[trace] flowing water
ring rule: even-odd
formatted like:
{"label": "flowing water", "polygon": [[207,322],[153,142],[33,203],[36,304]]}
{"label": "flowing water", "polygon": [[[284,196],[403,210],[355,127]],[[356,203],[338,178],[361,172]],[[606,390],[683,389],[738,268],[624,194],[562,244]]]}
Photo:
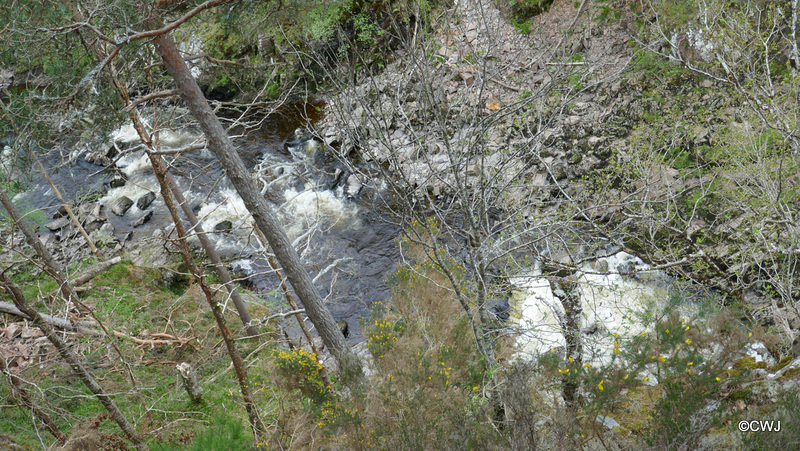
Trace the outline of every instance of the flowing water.
{"label": "flowing water", "polygon": [[[345,192],[343,172],[347,169],[314,140],[295,136],[294,127],[302,124],[301,115],[307,109],[294,105],[281,112],[276,119],[267,120],[261,131],[236,142],[236,146],[247,167],[260,178],[264,195],[273,206],[290,239],[294,241],[313,278],[319,273],[317,284],[336,320],[347,322],[350,340],[360,340],[359,319],[368,315],[371,303],[388,299],[389,292],[384,282],[386,273],[394,268],[400,256],[394,240],[399,230],[384,219],[373,201],[380,193],[380,187],[367,184],[356,197]],[[249,285],[262,294],[265,301],[275,305],[281,297],[276,276],[269,270],[260,244],[253,233],[253,222],[243,203],[209,150],[196,150],[188,153],[176,162],[173,172],[180,188],[222,256],[234,262],[234,269],[249,275]],[[76,158],[68,165],[56,170],[61,156],[55,155],[44,161],[51,170],[51,177],[67,199],[75,200],[94,195],[105,206],[103,213],[118,238],[134,241],[153,236],[159,230],[166,235],[172,229],[171,220],[159,195],[151,205],[141,211],[136,204],[137,199],[149,192],[158,194],[160,190],[146,155],[140,151],[127,154],[116,162],[116,168],[128,181],[122,186],[110,187],[115,172]],[[50,218],[59,204],[50,188],[40,175],[36,174],[29,189],[14,200],[29,209],[43,209]],[[160,132],[161,151],[187,146],[201,137],[196,130],[187,128]],[[132,147],[139,140],[132,127],[128,124],[115,131],[112,138],[120,148]],[[111,213],[110,206],[124,195],[134,201],[134,205],[121,217]],[[150,211],[154,212],[151,220],[139,227],[133,227],[135,221]]]}

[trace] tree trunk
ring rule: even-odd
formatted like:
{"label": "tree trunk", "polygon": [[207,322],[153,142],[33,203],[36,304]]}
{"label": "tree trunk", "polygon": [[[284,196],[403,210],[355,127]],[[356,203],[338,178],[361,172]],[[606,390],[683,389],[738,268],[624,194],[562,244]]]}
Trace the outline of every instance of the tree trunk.
{"label": "tree trunk", "polygon": [[202,402],[203,396],[202,398],[203,389],[198,382],[195,370],[188,362],[183,362],[175,366],[178,372],[183,385],[186,391],[193,403],[198,403]]}
{"label": "tree trunk", "polygon": [[[223,127],[208,104],[195,80],[179,53],[171,37],[167,34],[161,34],[153,39],[156,51],[162,59],[165,66],[174,79],[181,96],[198,122],[206,137],[209,147],[219,160],[258,227],[266,237],[276,257],[283,267],[286,275],[306,310],[308,315],[327,347],[336,359],[341,372],[360,374],[361,367],[357,358],[350,348],[304,267],[299,256],[242,161]],[[158,24],[159,20],[154,10],[150,10],[148,20],[151,28]]]}
{"label": "tree trunk", "polygon": [[[169,187],[176,201],[179,205],[199,240],[206,254],[213,264],[218,275],[221,281],[230,295],[242,322],[248,334],[253,335],[258,335],[258,329],[252,324],[252,319],[242,298],[229,272],[222,261],[213,244],[211,243],[190,206],[184,197],[171,174],[165,173],[165,179],[166,183]],[[163,157],[156,155],[151,155],[151,158],[157,158],[163,161]]]}
{"label": "tree trunk", "polygon": [[74,302],[79,302],[78,296],[67,279],[61,266],[44,246],[41,242],[37,233],[33,231],[24,219],[4,190],[0,187],[0,201],[15,223],[24,234],[29,245],[31,245],[44,263],[44,269],[55,279],[64,298],[67,303]]}
{"label": "tree trunk", "polygon": [[60,356],[67,362],[78,377],[97,398],[106,409],[111,417],[120,427],[138,450],[144,451],[149,449],[139,436],[134,428],[127,420],[110,397],[104,391],[96,380],[81,362],[77,355],[71,350],[71,346],[60,337],[47,321],[43,319],[38,311],[30,306],[19,287],[8,279],[4,274],[0,273],[0,282],[8,292],[18,309],[33,319],[34,324],[40,329],[57,350]]}
{"label": "tree trunk", "polygon": [[11,373],[4,358],[0,357],[0,372],[6,374],[12,389],[12,393],[16,393],[20,398],[22,404],[31,409],[35,416],[43,422],[48,430],[57,440],[59,444],[63,446],[67,440],[67,436],[59,430],[57,426],[50,416],[37,405],[30,396],[25,388],[23,380]]}
{"label": "tree trunk", "polygon": [[163,161],[148,153],[153,166],[154,172],[160,184],[162,197],[172,217],[178,237],[178,245],[180,252],[192,275],[198,282],[204,294],[214,316],[232,362],[234,366],[245,406],[256,438],[263,437],[266,431],[259,415],[258,408],[255,402],[251,388],[247,381],[247,371],[232,335],[221,310],[213,298],[211,290],[194,260],[189,249],[186,233],[166,181],[167,166]]}

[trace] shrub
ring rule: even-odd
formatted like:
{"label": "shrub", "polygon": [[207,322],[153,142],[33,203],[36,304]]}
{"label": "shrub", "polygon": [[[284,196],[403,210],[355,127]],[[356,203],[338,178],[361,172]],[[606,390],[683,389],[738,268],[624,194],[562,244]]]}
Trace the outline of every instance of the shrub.
{"label": "shrub", "polygon": [[328,399],[330,395],[330,387],[326,387],[322,382],[320,376],[320,372],[322,365],[313,353],[304,350],[299,348],[295,348],[288,351],[279,351],[274,354],[273,360],[282,376],[282,379],[289,389],[299,389],[306,396],[316,403],[320,405],[324,404]]}

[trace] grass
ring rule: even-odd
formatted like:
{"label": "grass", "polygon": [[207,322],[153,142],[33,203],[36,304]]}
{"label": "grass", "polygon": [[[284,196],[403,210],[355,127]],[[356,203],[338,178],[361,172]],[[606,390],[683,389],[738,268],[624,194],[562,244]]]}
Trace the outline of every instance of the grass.
{"label": "grass", "polygon": [[[199,285],[185,281],[170,285],[164,283],[158,270],[138,268],[126,260],[97,275],[82,296],[82,301],[93,308],[108,330],[123,332],[128,338],[113,338],[127,364],[123,365],[108,338],[68,335],[76,352],[82,356],[87,367],[139,431],[153,449],[252,449],[254,444],[234,373],[230,371],[210,383],[208,378],[225,370],[230,361]],[[117,425],[106,417],[104,408],[73,375],[49,345],[41,349],[43,365],[27,365],[19,376],[39,387],[28,389],[56,421],[62,431],[69,433],[88,419],[99,421],[98,433],[106,440],[127,443]],[[8,435],[25,448],[38,449],[50,446],[54,440],[43,432],[37,434],[28,409],[7,401],[0,409],[0,434]],[[176,385],[175,363],[186,361],[193,365],[205,390],[203,404],[193,405],[184,391]],[[30,266],[19,265],[13,277],[30,298],[56,288],[44,273],[35,273]],[[274,411],[276,406],[272,392],[262,388],[271,385],[272,375],[258,364],[248,370],[259,404],[266,411]],[[155,332],[183,338],[195,337],[189,346],[168,345],[138,346],[130,337],[149,339]],[[228,309],[228,325],[235,335],[242,329],[239,319]],[[245,357],[258,346],[259,342],[239,341],[240,353]],[[0,384],[0,397],[10,400],[8,384]],[[267,314],[266,308],[251,305],[253,316]],[[95,261],[86,260],[71,267],[71,273]],[[269,344],[263,352],[268,353],[273,346]]]}

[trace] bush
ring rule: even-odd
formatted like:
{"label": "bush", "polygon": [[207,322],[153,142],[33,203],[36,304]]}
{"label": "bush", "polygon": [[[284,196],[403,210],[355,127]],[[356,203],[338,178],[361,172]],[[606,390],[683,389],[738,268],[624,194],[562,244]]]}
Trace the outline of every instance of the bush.
{"label": "bush", "polygon": [[554,0],[508,0],[513,18],[519,21],[523,21],[547,11],[552,4]]}
{"label": "bush", "polygon": [[321,380],[320,373],[322,366],[314,354],[299,348],[295,348],[288,351],[279,351],[274,354],[273,358],[274,362],[282,376],[282,379],[289,389],[299,389],[306,396],[316,403],[320,405],[324,404],[328,399],[330,395],[330,387],[326,387]]}

